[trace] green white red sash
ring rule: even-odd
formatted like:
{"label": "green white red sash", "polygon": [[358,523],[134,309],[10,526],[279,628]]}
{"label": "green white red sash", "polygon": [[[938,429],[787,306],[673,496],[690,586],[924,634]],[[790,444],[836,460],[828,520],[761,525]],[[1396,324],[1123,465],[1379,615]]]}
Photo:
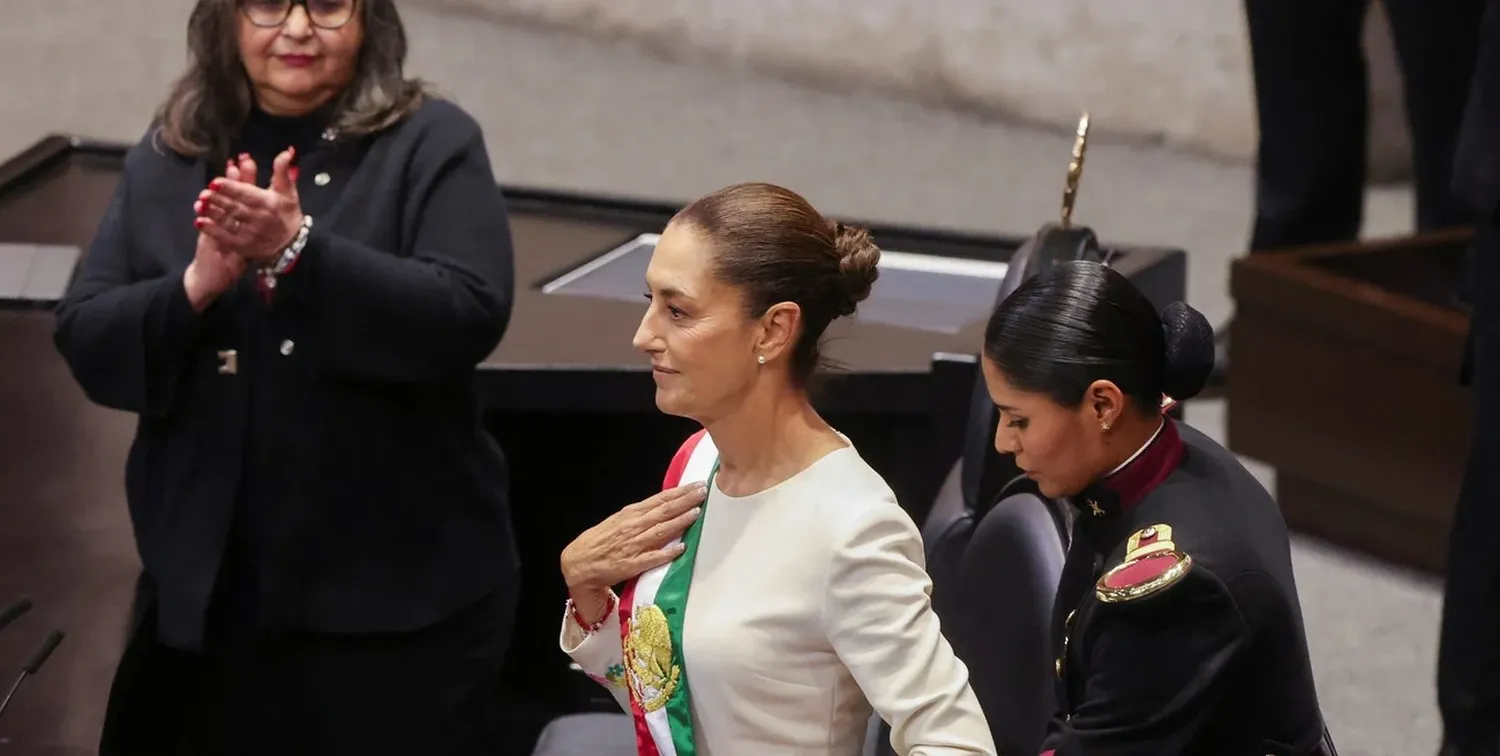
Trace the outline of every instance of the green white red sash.
{"label": "green white red sash", "polygon": [[[701,529],[708,510],[705,498],[703,512],[681,537],[685,552],[670,563],[644,573],[625,584],[619,602],[624,667],[639,756],[693,756],[696,752],[687,675],[682,652],[682,628]],[[705,431],[699,431],[685,442],[674,457],[662,484],[664,490],[699,481],[711,482],[717,470],[718,452]]]}

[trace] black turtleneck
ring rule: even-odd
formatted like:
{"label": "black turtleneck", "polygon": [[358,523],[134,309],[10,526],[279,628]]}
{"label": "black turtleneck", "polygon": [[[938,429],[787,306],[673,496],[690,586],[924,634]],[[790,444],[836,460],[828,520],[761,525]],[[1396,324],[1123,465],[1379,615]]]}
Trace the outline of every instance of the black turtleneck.
{"label": "black turtleneck", "polygon": [[[268,186],[272,173],[272,164],[278,154],[289,147],[295,147],[298,158],[313,152],[326,142],[322,135],[330,119],[327,107],[303,116],[282,116],[272,115],[255,106],[249,114],[236,145],[236,153],[248,153],[257,165],[257,184],[263,187]],[[219,167],[215,174],[223,174],[223,167]]]}

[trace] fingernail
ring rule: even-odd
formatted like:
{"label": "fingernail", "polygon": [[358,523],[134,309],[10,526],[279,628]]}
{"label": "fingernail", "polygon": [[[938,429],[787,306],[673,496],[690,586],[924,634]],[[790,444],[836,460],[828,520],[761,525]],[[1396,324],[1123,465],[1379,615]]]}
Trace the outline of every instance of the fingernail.
{"label": "fingernail", "polygon": [[692,518],[695,519],[700,516],[702,511],[702,506],[692,508],[690,511]]}
{"label": "fingernail", "polygon": [[242,161],[249,160],[250,156],[246,153],[241,152],[238,158]]}
{"label": "fingernail", "polygon": [[209,185],[210,189],[217,190],[223,185],[219,179],[215,179]]}
{"label": "fingernail", "polygon": [[289,175],[290,179],[294,182],[298,180],[299,173],[299,169],[296,167],[291,167],[289,170]]}
{"label": "fingernail", "polygon": [[194,224],[195,228],[202,229],[206,222],[204,218],[198,218],[194,220]]}
{"label": "fingernail", "polygon": [[194,203],[194,209],[195,213],[200,214],[202,213],[203,205],[201,201]]}

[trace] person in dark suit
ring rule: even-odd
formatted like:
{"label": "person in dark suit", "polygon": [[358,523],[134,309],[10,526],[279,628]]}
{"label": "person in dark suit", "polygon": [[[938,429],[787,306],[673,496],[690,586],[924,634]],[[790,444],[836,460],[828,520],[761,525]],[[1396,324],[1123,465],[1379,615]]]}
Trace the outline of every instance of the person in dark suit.
{"label": "person in dark suit", "polygon": [[1297,756],[1332,752],[1318,703],[1292,567],[1287,530],[1274,500],[1231,453],[1201,433],[1163,415],[1163,396],[1183,401],[1201,390],[1212,364],[1212,331],[1201,314],[1178,302],[1161,315],[1125,276],[1095,261],[1059,263],[1025,282],[996,308],[986,327],[982,363],[986,386],[1001,415],[994,448],[1011,456],[1041,496],[1071,501],[1077,511],[1054,609],[1056,705],[1041,752],[1055,756],[1211,754]]}
{"label": "person in dark suit", "polygon": [[1500,2],[1489,0],[1480,28],[1480,52],[1455,159],[1454,192],[1478,217],[1464,288],[1473,308],[1466,379],[1472,386],[1474,421],[1468,462],[1455,509],[1449,544],[1438,668],[1438,700],[1445,731],[1444,756],[1497,756],[1500,752],[1500,615],[1500,472],[1495,463],[1500,457],[1500,339],[1500,77]]}
{"label": "person in dark suit", "polygon": [[[1327,0],[1315,3],[1245,0],[1260,135],[1257,162],[1256,216],[1250,242],[1252,253],[1308,244],[1355,241],[1361,228],[1366,180],[1369,84],[1362,35],[1371,0]],[[1403,76],[1405,107],[1412,142],[1417,228],[1424,231],[1469,224],[1473,217],[1450,194],[1453,153],[1476,54],[1476,29],[1484,0],[1383,0]]]}
{"label": "person in dark suit", "polygon": [[[1355,242],[1362,226],[1367,174],[1369,86],[1362,31],[1371,0],[1323,0],[1316,2],[1245,0],[1259,134],[1256,168],[1255,215],[1248,246],[1251,254],[1305,245]],[[1450,193],[1453,155],[1476,54],[1476,30],[1484,0],[1383,0],[1401,68],[1406,117],[1411,139],[1415,195],[1415,228],[1420,232],[1470,225],[1475,216]],[[1221,343],[1213,383],[1228,381],[1227,344]]]}
{"label": "person in dark suit", "polygon": [[133,628],[111,694],[100,754],[493,754],[501,748],[496,722],[500,669],[510,633],[518,571],[503,456],[483,428],[473,382],[476,365],[495,349],[509,321],[514,287],[509,227],[480,129],[468,114],[403,75],[406,40],[394,0],[198,0],[188,23],[191,63],[134,149],[71,290],[57,310],[55,342],[86,394],[99,404],[139,415],[139,427],[127,462],[125,490],[143,569]]}

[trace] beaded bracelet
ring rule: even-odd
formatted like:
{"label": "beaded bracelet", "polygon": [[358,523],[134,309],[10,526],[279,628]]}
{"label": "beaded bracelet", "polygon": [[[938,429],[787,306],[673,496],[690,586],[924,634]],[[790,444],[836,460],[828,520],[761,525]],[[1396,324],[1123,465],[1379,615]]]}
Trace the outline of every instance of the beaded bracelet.
{"label": "beaded bracelet", "polygon": [[609,599],[607,605],[606,610],[598,621],[591,623],[586,621],[579,611],[573,598],[569,597],[566,604],[566,611],[573,621],[586,635],[590,635],[601,629],[607,622],[612,613],[616,611],[618,598],[611,590],[608,595]]}
{"label": "beaded bracelet", "polygon": [[270,290],[275,288],[277,278],[291,271],[295,266],[308,242],[313,222],[312,216],[304,214],[302,223],[294,239],[283,251],[281,255],[273,265],[261,268],[259,272],[265,289]]}

